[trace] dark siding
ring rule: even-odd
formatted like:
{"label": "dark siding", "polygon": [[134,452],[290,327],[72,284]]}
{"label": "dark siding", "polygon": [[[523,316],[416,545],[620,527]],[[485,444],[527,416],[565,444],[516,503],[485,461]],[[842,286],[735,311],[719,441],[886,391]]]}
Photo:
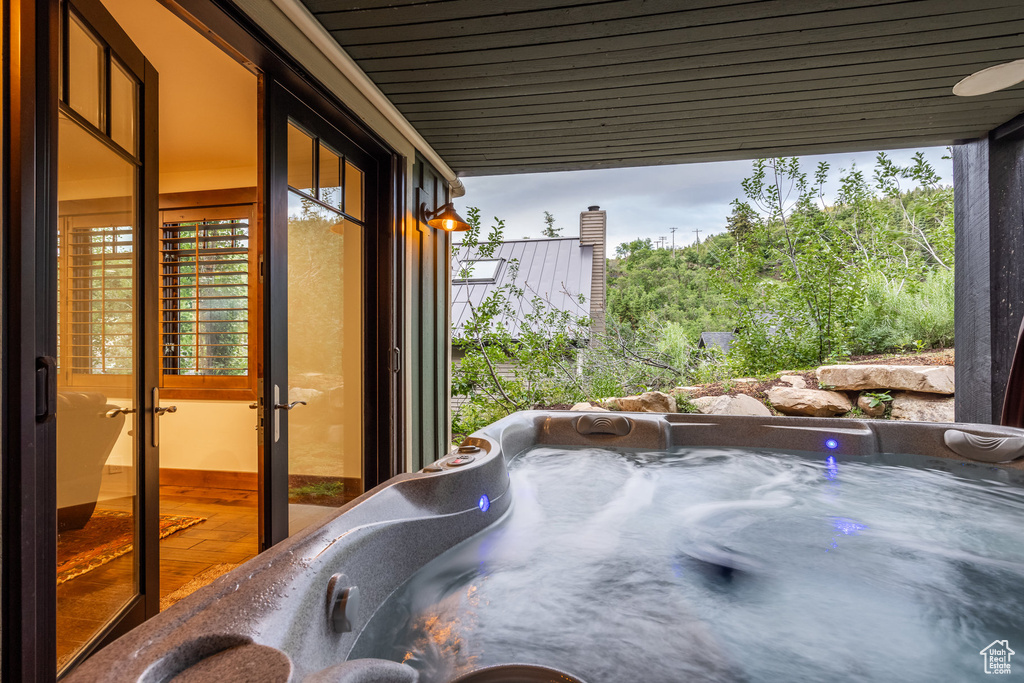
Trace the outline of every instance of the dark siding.
{"label": "dark siding", "polygon": [[957,422],[994,423],[991,387],[991,343],[989,289],[990,284],[989,249],[988,140],[983,139],[955,147],[953,151],[954,170],[955,244],[956,275],[955,326],[956,361],[955,370]]}
{"label": "dark siding", "polygon": [[1024,87],[976,98],[956,98],[950,89],[961,78],[979,69],[1019,58],[1024,22],[1024,2],[1013,0],[766,0],[760,2],[652,0],[449,0],[439,2],[304,0],[305,4],[453,169],[468,175],[648,165],[945,144],[977,138],[1024,110]]}
{"label": "dark siding", "polygon": [[1001,136],[998,129],[987,137],[954,148],[956,247],[956,420],[965,422],[998,423],[1019,329],[1024,312],[1024,135],[1019,132]]}
{"label": "dark siding", "polygon": [[1016,342],[1024,310],[1024,135],[1019,134],[996,140],[994,134],[989,151],[990,161],[990,214],[992,257],[990,304],[992,315],[992,377],[993,413],[996,418],[1000,416]]}
{"label": "dark siding", "polygon": [[[407,253],[411,266],[412,343],[410,372],[412,385],[411,434],[412,471],[418,470],[447,452],[449,431],[448,388],[450,370],[448,356],[448,319],[450,304],[448,297],[448,266],[450,250],[450,239],[447,233],[433,229],[418,220],[408,233],[409,246]],[[424,201],[431,210],[444,203],[447,197],[447,184],[434,168],[417,155],[413,175],[414,201],[418,203]]]}

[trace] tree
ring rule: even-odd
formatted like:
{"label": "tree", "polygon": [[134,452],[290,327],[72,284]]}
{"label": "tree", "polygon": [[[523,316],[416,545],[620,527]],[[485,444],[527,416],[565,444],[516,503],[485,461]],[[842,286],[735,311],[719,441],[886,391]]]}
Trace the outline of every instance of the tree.
{"label": "tree", "polygon": [[544,218],[545,226],[542,231],[542,235],[549,238],[559,237],[562,229],[555,227],[555,217],[549,211],[544,211]]}

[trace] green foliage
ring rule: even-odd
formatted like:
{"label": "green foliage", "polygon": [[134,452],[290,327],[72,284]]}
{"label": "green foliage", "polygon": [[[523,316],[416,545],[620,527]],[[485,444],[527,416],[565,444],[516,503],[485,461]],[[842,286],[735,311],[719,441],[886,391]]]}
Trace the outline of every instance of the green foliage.
{"label": "green foliage", "polygon": [[681,413],[695,414],[701,412],[692,401],[688,395],[680,394],[675,397],[676,401],[677,411]]}
{"label": "green foliage", "polygon": [[[820,162],[811,179],[796,158],[755,160],[751,175],[741,183],[747,201],[736,200],[729,230],[735,241],[719,283],[734,307],[738,334],[732,352],[734,366],[756,374],[788,366],[806,366],[841,358],[853,353],[871,353],[912,346],[919,349],[952,344],[952,190],[938,185],[938,176],[919,152],[908,166],[900,166],[879,152],[870,186],[863,171],[855,167],[841,172],[837,199],[831,206],[824,201],[824,186],[830,175],[829,165]],[[901,185],[909,180],[920,186],[908,192]]]}
{"label": "green foliage", "polygon": [[617,247],[617,258],[608,262],[608,316],[636,330],[649,315],[664,321],[677,323],[688,336],[695,340],[703,330],[732,330],[732,314],[724,312],[727,302],[714,279],[714,272],[721,264],[720,256],[723,246],[729,243],[728,235],[718,235],[704,241],[699,247],[689,247],[675,251],[654,248],[650,239],[637,240]]}
{"label": "green foliage", "polygon": [[893,398],[888,391],[883,392],[863,392],[861,395],[868,398],[869,407],[874,408],[884,403],[892,402]]}
{"label": "green foliage", "polygon": [[549,212],[544,210],[544,218],[545,226],[542,231],[543,237],[552,238],[559,237],[561,233],[562,228],[555,228],[555,217]]}

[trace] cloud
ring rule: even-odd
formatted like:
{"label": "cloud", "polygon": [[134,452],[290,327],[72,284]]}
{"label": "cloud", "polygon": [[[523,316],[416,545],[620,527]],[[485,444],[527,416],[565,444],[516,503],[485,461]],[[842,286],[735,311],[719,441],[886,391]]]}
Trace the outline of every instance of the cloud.
{"label": "cloud", "polygon": [[[608,240],[612,251],[618,244],[638,238],[670,237],[669,227],[677,227],[676,244],[691,244],[698,229],[702,238],[724,230],[726,217],[731,213],[730,202],[742,195],[741,181],[750,173],[751,161],[732,161],[699,164],[463,178],[468,193],[455,201],[460,212],[470,206],[478,206],[487,225],[493,216],[505,220],[507,238],[539,237],[544,226],[544,211],[550,211],[566,236],[578,234],[578,215],[590,205],[599,205],[608,212]],[[837,179],[839,168],[848,168],[855,163],[870,177],[876,152],[803,156],[803,169],[811,174],[819,161],[827,161],[832,167],[832,177]],[[922,150],[946,184],[952,184],[952,161],[943,159],[945,148],[930,148]],[[898,163],[907,164],[916,150],[895,150],[887,153]],[[829,199],[838,185],[833,181],[826,189]]]}

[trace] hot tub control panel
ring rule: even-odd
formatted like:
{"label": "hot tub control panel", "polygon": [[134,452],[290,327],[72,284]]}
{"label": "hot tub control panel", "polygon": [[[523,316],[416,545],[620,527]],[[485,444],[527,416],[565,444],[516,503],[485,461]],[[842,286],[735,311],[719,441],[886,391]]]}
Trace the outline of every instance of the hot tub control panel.
{"label": "hot tub control panel", "polygon": [[452,454],[433,463],[423,468],[423,472],[440,472],[447,468],[457,468],[474,462],[477,454],[482,452],[480,448],[472,445],[462,445],[453,450]]}

